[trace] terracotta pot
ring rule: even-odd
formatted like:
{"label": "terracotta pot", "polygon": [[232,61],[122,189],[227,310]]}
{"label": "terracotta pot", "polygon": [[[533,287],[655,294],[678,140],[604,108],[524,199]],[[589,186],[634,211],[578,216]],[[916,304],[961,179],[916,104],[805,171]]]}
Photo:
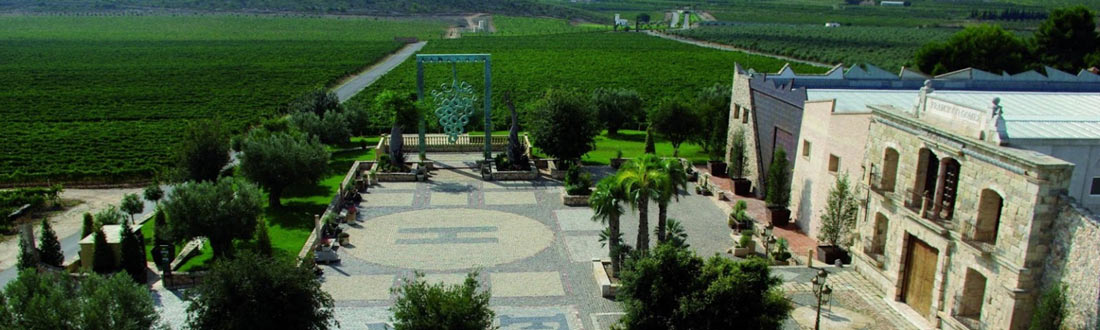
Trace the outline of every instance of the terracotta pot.
{"label": "terracotta pot", "polygon": [[734,193],[739,196],[751,196],[751,189],[752,183],[750,180],[743,178],[736,178],[732,180],[733,182]]}
{"label": "terracotta pot", "polygon": [[839,246],[827,245],[819,245],[816,250],[818,260],[830,265],[834,264],[838,260],[845,264],[851,264],[851,257],[849,253]]}
{"label": "terracotta pot", "polygon": [[717,177],[727,177],[727,164],[721,161],[709,161],[708,164],[711,175]]}
{"label": "terracotta pot", "polygon": [[784,227],[790,223],[790,210],[782,207],[778,208],[768,207],[767,211],[770,223],[774,226],[779,227]]}

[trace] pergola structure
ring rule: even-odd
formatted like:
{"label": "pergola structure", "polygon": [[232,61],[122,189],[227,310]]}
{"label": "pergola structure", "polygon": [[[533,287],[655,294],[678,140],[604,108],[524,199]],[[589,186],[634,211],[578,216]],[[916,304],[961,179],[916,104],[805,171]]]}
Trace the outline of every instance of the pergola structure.
{"label": "pergola structure", "polygon": [[[458,81],[456,67],[457,63],[484,63],[484,114],[485,126],[484,153],[485,159],[491,159],[491,133],[492,129],[491,118],[491,59],[489,54],[417,54],[416,58],[417,72],[417,94],[418,100],[424,100],[424,63],[451,63],[454,75],[452,85],[448,87],[444,84],[441,89],[431,91],[437,105],[435,112],[440,119],[440,123],[450,138],[450,142],[454,143],[468,121],[468,117],[473,113],[472,104],[476,99],[469,84]],[[419,153],[423,157],[426,151],[426,123],[422,115],[419,125]]]}

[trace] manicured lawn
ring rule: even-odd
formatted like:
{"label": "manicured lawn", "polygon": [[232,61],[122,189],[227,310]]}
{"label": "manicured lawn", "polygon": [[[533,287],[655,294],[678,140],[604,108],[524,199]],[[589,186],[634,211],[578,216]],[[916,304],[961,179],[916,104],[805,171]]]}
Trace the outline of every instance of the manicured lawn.
{"label": "manicured lawn", "polygon": [[[600,136],[596,137],[596,148],[585,155],[582,160],[583,164],[594,165],[610,165],[610,159],[615,158],[618,151],[622,151],[624,158],[633,158],[644,154],[645,142],[645,131],[635,130],[620,130],[616,136],[609,136],[607,131],[603,131]],[[692,143],[686,142],[680,145],[679,156],[687,159],[693,163],[705,163],[709,157],[703,152],[701,146]],[[670,142],[658,137],[655,141],[656,155],[664,157],[673,156],[673,148]],[[533,153],[539,157],[548,157],[536,148]]]}
{"label": "manicured lawn", "polygon": [[[299,185],[288,188],[282,199],[283,208],[273,209],[266,205],[267,197],[263,196],[265,203],[264,218],[268,225],[268,232],[276,254],[286,257],[296,257],[313,229],[313,217],[323,212],[337,192],[340,184],[355,160],[374,160],[374,149],[365,150],[357,149],[346,151],[334,152],[329,161],[329,172],[316,185]],[[205,244],[201,254],[187,261],[178,271],[202,270],[206,268],[206,264],[214,256],[209,244]],[[147,254],[152,261],[151,251],[153,242],[153,221],[147,221],[142,228],[142,232],[145,237]],[[354,138],[356,146],[360,139],[373,146],[378,143],[379,137]],[[252,242],[237,242],[238,249],[247,248]],[[179,244],[177,251],[181,250],[184,244]]]}

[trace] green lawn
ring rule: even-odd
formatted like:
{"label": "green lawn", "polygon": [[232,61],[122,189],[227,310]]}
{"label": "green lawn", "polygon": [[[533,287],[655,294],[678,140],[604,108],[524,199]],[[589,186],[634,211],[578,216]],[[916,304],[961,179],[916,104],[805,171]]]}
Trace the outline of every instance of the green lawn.
{"label": "green lawn", "polygon": [[[621,130],[614,136],[609,136],[607,131],[603,131],[600,136],[596,136],[596,148],[584,155],[582,162],[586,165],[609,165],[610,159],[615,158],[618,152],[622,151],[624,158],[634,158],[644,154],[645,142],[645,131],[637,130]],[[686,141],[680,147],[679,156],[687,159],[693,163],[705,163],[709,158],[703,151],[701,146]],[[673,148],[670,142],[659,137],[655,139],[656,155],[664,157],[669,157],[673,155]],[[532,151],[536,157],[549,157],[536,148]]]}
{"label": "green lawn", "polygon": [[[316,185],[300,185],[289,188],[282,198],[283,208],[273,209],[266,205],[267,197],[263,196],[265,202],[264,219],[268,222],[270,240],[277,254],[286,257],[296,257],[308,238],[313,228],[313,215],[322,213],[337,192],[340,184],[353,163],[358,160],[374,160],[374,149],[364,150],[354,150],[333,152],[329,164],[329,172]],[[213,252],[209,244],[205,244],[200,255],[187,261],[178,271],[204,270],[213,256]],[[145,240],[148,257],[152,260],[153,231],[154,221],[147,221],[141,229]],[[380,137],[353,137],[355,146],[361,140],[371,145],[377,144]],[[252,242],[237,242],[238,249],[250,247]],[[178,244],[177,251],[181,250],[184,244]]]}

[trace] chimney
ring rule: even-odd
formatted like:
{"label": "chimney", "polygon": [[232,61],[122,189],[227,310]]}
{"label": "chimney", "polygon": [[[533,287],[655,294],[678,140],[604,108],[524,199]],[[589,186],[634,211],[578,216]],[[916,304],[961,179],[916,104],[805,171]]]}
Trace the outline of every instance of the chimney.
{"label": "chimney", "polygon": [[917,102],[914,109],[913,113],[915,117],[920,118],[923,111],[924,111],[928,94],[930,94],[934,91],[932,87],[932,80],[925,80],[923,87],[920,90]]}

